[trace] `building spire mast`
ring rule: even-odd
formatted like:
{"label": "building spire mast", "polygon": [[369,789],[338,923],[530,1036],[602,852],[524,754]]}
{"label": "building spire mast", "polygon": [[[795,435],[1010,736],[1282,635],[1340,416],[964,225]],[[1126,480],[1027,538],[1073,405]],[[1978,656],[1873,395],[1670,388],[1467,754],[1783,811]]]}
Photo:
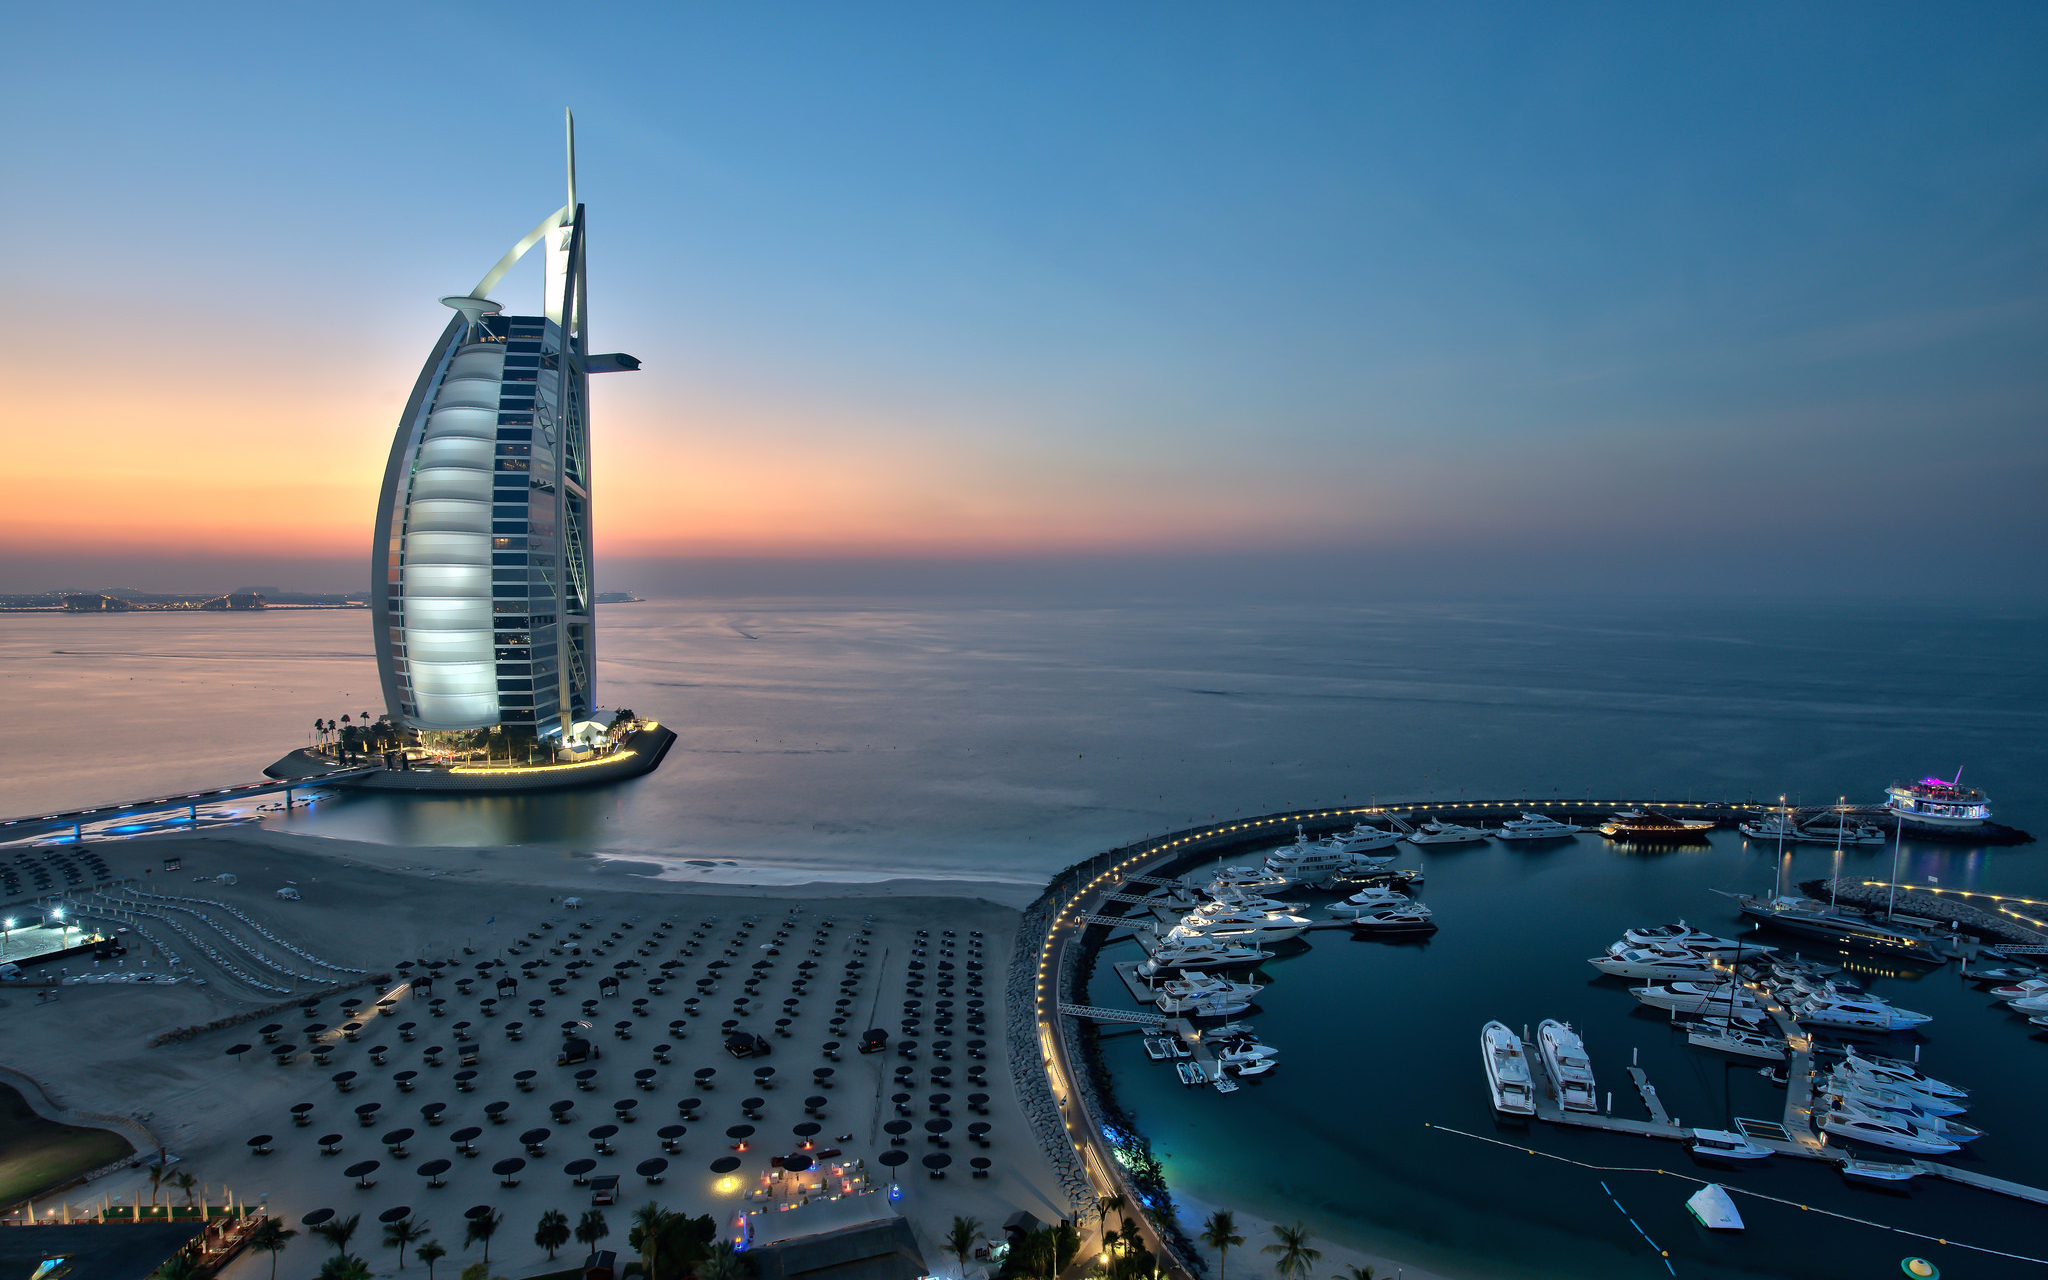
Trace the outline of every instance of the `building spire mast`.
{"label": "building spire mast", "polygon": [[569,212],[569,218],[573,219],[577,203],[576,172],[576,163],[573,112],[565,106],[566,153],[567,167],[567,208]]}

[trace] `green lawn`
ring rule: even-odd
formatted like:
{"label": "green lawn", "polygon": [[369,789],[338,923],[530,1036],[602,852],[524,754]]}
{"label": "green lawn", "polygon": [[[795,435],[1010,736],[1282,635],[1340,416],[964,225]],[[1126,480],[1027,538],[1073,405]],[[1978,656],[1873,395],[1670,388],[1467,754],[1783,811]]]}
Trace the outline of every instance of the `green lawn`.
{"label": "green lawn", "polygon": [[124,1137],[107,1130],[67,1126],[44,1119],[31,1110],[18,1091],[0,1083],[0,1204],[16,1205],[92,1169],[127,1155],[134,1149]]}

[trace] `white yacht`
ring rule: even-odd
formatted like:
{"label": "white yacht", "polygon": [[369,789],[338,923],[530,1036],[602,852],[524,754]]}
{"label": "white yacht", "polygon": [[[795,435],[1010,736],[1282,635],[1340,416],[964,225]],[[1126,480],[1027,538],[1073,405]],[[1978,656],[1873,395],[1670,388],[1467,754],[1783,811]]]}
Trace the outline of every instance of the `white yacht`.
{"label": "white yacht", "polygon": [[1761,1008],[1750,989],[1736,983],[1711,984],[1686,981],[1674,981],[1631,988],[1631,993],[1640,1003],[1678,1013],[1700,1016],[1733,1016],[1751,1020],[1751,1016],[1761,1014]]}
{"label": "white yacht", "polygon": [[1138,965],[1139,976],[1147,981],[1185,970],[1215,970],[1253,966],[1268,958],[1269,953],[1258,947],[1236,945],[1204,940],[1192,940],[1178,943],[1162,943],[1153,949],[1148,959]]}
{"label": "white yacht", "polygon": [[1538,1028],[1539,1045],[1545,1067],[1557,1087],[1561,1104],[1565,1110],[1592,1112],[1598,1111],[1593,1070],[1581,1038],[1567,1023],[1548,1018]]}
{"label": "white yacht", "polygon": [[1741,1132],[1710,1129],[1693,1129],[1688,1144],[1696,1157],[1705,1161],[1744,1165],[1759,1163],[1770,1158],[1773,1152],[1752,1142]]}
{"label": "white yacht", "polygon": [[1211,916],[1191,915],[1168,931],[1165,940],[1170,943],[1198,940],[1237,945],[1252,946],[1277,943],[1298,937],[1312,922],[1307,918],[1283,912],[1237,912]]}
{"label": "white yacht", "polygon": [[1328,911],[1335,916],[1355,916],[1389,908],[1404,908],[1412,905],[1412,899],[1399,891],[1385,888],[1368,888],[1329,906]]}
{"label": "white yacht", "polygon": [[1989,994],[1998,1000],[2009,1002],[2048,996],[2048,979],[2040,978],[2030,978],[2021,981],[1991,988]]}
{"label": "white yacht", "polygon": [[1961,787],[1959,770],[1953,781],[1930,777],[1911,784],[1895,783],[1887,788],[1886,809],[1904,823],[1949,831],[1966,831],[1978,828],[1991,821],[1990,800],[1978,789]]}
{"label": "white yacht", "polygon": [[1482,1029],[1482,1056],[1494,1108],[1499,1113],[1512,1116],[1530,1116],[1535,1114],[1532,1080],[1522,1043],[1505,1024],[1490,1020]]}
{"label": "white yacht", "polygon": [[1392,859],[1372,859],[1359,852],[1349,851],[1341,841],[1310,842],[1298,824],[1295,843],[1270,851],[1263,860],[1264,870],[1290,884],[1324,885],[1335,877],[1363,870],[1384,867]]}
{"label": "white yacht", "polygon": [[1875,998],[1853,999],[1836,996],[1811,998],[1796,1005],[1793,1010],[1794,1019],[1804,1025],[1886,1033],[1921,1026],[1933,1020],[1929,1015],[1898,1008]]}
{"label": "white yacht", "polygon": [[1798,838],[1807,842],[1839,847],[1862,845],[1883,845],[1888,836],[1881,827],[1855,819],[1840,811],[1831,811],[1798,825]]}
{"label": "white yacht", "polygon": [[1775,949],[1745,941],[1741,942],[1720,937],[1692,927],[1682,920],[1675,924],[1642,929],[1632,929],[1625,932],[1622,940],[1632,946],[1674,945],[1709,955],[1732,957],[1739,949],[1742,955],[1759,957],[1773,953]]}
{"label": "white yacht", "polygon": [[1896,1087],[1909,1088],[1941,1097],[1961,1099],[1968,1096],[1968,1090],[1927,1075],[1915,1063],[1891,1058],[1865,1056],[1852,1051],[1837,1070],[1848,1070]]}
{"label": "white yacht", "polygon": [[1816,1089],[1841,1098],[1860,1109],[1872,1111],[1894,1111],[1907,1113],[1931,1123],[1964,1113],[1967,1107],[1953,1099],[1941,1099],[1920,1092],[1890,1088],[1856,1076],[1829,1073],[1816,1082]]}
{"label": "white yacht", "polygon": [[1170,1014],[1201,1013],[1205,1016],[1217,1016],[1217,1011],[1235,1013],[1248,1009],[1258,990],[1255,984],[1230,982],[1205,974],[1192,974],[1160,984],[1154,1004],[1161,1012]]}
{"label": "white yacht", "polygon": [[1625,947],[1603,956],[1589,959],[1589,963],[1602,972],[1614,976],[1638,979],[1663,979],[1717,982],[1728,977],[1727,970],[1707,956],[1677,948],[1647,948]]}
{"label": "white yacht", "polygon": [[1501,839],[1512,841],[1537,841],[1569,838],[1580,833],[1584,828],[1558,821],[1545,814],[1533,812],[1523,812],[1518,818],[1507,820],[1493,833]]}
{"label": "white yacht", "polygon": [[1418,845],[1447,845],[1482,842],[1487,839],[1488,833],[1480,829],[1431,819],[1404,837],[1411,843]]}
{"label": "white yacht", "polygon": [[1816,1120],[1826,1140],[1850,1139],[1917,1155],[1950,1154],[1960,1150],[1960,1144],[1943,1136],[1934,1129],[1914,1123],[1902,1117],[1878,1115],[1844,1108],[1824,1111]]}
{"label": "white yacht", "polygon": [[1355,825],[1350,831],[1332,836],[1331,840],[1338,844],[1347,854],[1363,854],[1390,847],[1399,842],[1402,836],[1400,831],[1370,826],[1362,822]]}
{"label": "white yacht", "polygon": [[1411,904],[1404,907],[1385,907],[1360,914],[1351,921],[1356,935],[1379,936],[1417,935],[1435,933],[1439,927],[1434,921],[1429,908],[1421,904]]}
{"label": "white yacht", "polygon": [[1797,825],[1786,811],[1773,811],[1764,816],[1739,823],[1738,828],[1740,833],[1753,839],[1766,840],[1783,839],[1792,843],[1799,839]]}
{"label": "white yacht", "polygon": [[1708,1019],[1695,1024],[1687,1033],[1688,1043],[1692,1046],[1759,1060],[1781,1062],[1787,1059],[1788,1047],[1785,1041],[1744,1027],[1728,1020]]}
{"label": "white yacht", "polygon": [[1274,874],[1263,867],[1230,866],[1222,868],[1215,873],[1202,892],[1211,897],[1230,890],[1243,890],[1262,893],[1285,888],[1289,885],[1285,878]]}
{"label": "white yacht", "polygon": [[2041,995],[2016,999],[2008,1001],[2008,1007],[2014,1011],[2032,1017],[2048,1014],[2048,992]]}

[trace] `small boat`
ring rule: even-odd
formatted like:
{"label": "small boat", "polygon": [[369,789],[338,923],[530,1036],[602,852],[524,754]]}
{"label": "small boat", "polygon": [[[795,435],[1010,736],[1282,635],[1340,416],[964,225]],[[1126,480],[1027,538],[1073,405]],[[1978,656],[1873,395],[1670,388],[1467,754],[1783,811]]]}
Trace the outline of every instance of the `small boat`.
{"label": "small boat", "polygon": [[1181,1061],[1176,1064],[1176,1071],[1182,1083],[1191,1086],[1199,1085],[1207,1082],[1205,1074],[1200,1064],[1190,1061]]}
{"label": "small boat", "polygon": [[1741,822],[1737,826],[1740,833],[1752,839],[1767,840],[1782,839],[1795,842],[1799,838],[1797,825],[1784,811],[1774,811],[1762,817]]}
{"label": "small boat", "polygon": [[1968,1109],[1965,1101],[1901,1085],[1852,1069],[1846,1063],[1819,1077],[1816,1087],[1851,1093],[1893,1106],[1910,1106],[1930,1115],[1943,1117],[1963,1114]]}
{"label": "small boat", "polygon": [[1499,839],[1511,841],[1532,841],[1565,839],[1579,834],[1583,829],[1577,826],[1561,822],[1544,813],[1524,812],[1519,817],[1505,821],[1494,833]]}
{"label": "small boat", "polygon": [[1487,839],[1488,833],[1480,829],[1431,819],[1404,837],[1411,843],[1418,845],[1450,845],[1482,842]]}
{"label": "small boat", "polygon": [[1703,1161],[1738,1166],[1757,1164],[1768,1159],[1774,1154],[1770,1149],[1757,1145],[1740,1132],[1709,1129],[1693,1129],[1689,1145],[1695,1157]]}
{"label": "small boat", "polygon": [[1263,866],[1268,873],[1292,884],[1318,885],[1330,882],[1334,877],[1384,866],[1387,860],[1367,858],[1360,846],[1381,847],[1394,843],[1400,836],[1365,828],[1375,836],[1387,836],[1383,844],[1372,844],[1372,837],[1355,835],[1349,839],[1334,839],[1317,842],[1309,841],[1302,826],[1298,823],[1295,843],[1272,850],[1264,857]]}
{"label": "small boat", "polygon": [[1360,891],[1339,902],[1330,905],[1329,910],[1333,916],[1358,916],[1390,908],[1399,909],[1412,906],[1413,902],[1407,895],[1395,890],[1384,888],[1369,888]]}
{"label": "small boat", "polygon": [[1237,1091],[1240,1087],[1237,1081],[1226,1075],[1219,1075],[1212,1083],[1218,1093],[1228,1093]]}
{"label": "small boat", "polygon": [[1851,1182],[1893,1189],[1902,1189],[1914,1178],[1923,1172],[1919,1165],[1857,1159],[1848,1159],[1840,1166],[1843,1176]]}
{"label": "small boat", "polygon": [[1701,1022],[1687,1032],[1687,1041],[1692,1046],[1744,1057],[1776,1062],[1784,1062],[1789,1054],[1786,1041],[1722,1021]]}
{"label": "small boat", "polygon": [[1720,1184],[1707,1184],[1686,1201],[1686,1208],[1699,1223],[1711,1231],[1740,1231],[1745,1229],[1741,1217],[1727,1191]]}
{"label": "small boat", "polygon": [[1138,967],[1138,977],[1148,982],[1182,971],[1216,970],[1253,967],[1271,956],[1262,948],[1204,940],[1187,940],[1173,943],[1160,943]]}
{"label": "small boat", "polygon": [[1378,937],[1409,936],[1433,934],[1440,927],[1434,922],[1429,908],[1419,903],[1403,908],[1385,908],[1358,916],[1352,922],[1355,937]]}
{"label": "small boat", "polygon": [[2008,965],[1964,970],[1963,976],[1974,981],[2004,983],[2016,983],[2043,977],[2041,971],[2034,968]]}
{"label": "small boat", "polygon": [[2023,980],[1992,988],[1989,994],[1995,998],[2009,1003],[2048,995],[2048,978],[2030,977]]}
{"label": "small boat", "polygon": [[1644,810],[1625,810],[1611,816],[1597,828],[1601,834],[1610,838],[1644,844],[1703,843],[1717,823],[1706,819],[1680,819]]}
{"label": "small boat", "polygon": [[1533,1084],[1522,1042],[1509,1028],[1496,1020],[1488,1022],[1482,1029],[1482,1057],[1494,1109],[1503,1115],[1525,1117],[1535,1114]]}
{"label": "small boat", "polygon": [[1162,1038],[1146,1037],[1143,1042],[1146,1055],[1153,1061],[1168,1061],[1171,1056],[1171,1051],[1167,1042]]}
{"label": "small boat", "polygon": [[1594,1074],[1581,1037],[1566,1024],[1549,1018],[1540,1024],[1538,1031],[1540,1050],[1545,1067],[1557,1088],[1561,1105],[1566,1110],[1598,1112]]}

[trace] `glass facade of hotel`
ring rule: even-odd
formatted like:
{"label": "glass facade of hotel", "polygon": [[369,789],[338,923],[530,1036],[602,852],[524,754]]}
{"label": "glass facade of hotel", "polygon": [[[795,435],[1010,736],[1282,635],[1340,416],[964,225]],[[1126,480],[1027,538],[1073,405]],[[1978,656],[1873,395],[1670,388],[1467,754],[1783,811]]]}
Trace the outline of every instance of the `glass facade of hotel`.
{"label": "glass facade of hotel", "polygon": [[461,314],[451,321],[426,361],[393,443],[380,500],[376,549],[375,642],[387,709],[394,722],[417,729],[456,730],[501,726],[508,734],[549,736],[590,715],[595,704],[587,367],[583,307],[583,208],[573,205],[542,229],[548,247],[547,304],[543,315]]}

